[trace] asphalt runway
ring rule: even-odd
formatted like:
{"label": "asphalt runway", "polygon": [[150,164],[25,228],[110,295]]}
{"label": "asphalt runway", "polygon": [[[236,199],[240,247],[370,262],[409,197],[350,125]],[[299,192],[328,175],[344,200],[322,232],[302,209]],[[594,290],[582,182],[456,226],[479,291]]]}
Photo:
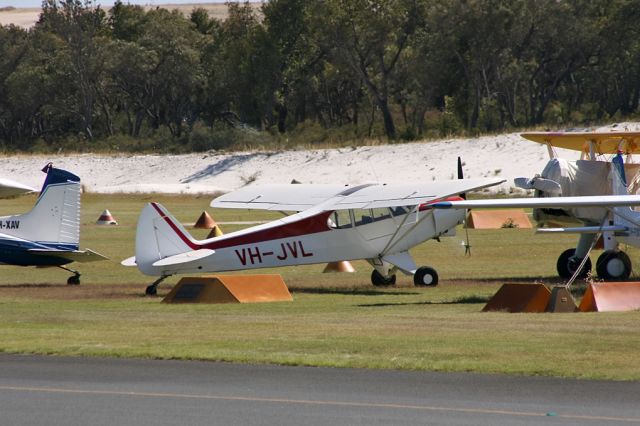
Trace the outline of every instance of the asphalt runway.
{"label": "asphalt runway", "polygon": [[640,424],[640,382],[587,381],[474,374],[290,367],[200,362],[0,355],[0,425],[229,425],[604,425]]}

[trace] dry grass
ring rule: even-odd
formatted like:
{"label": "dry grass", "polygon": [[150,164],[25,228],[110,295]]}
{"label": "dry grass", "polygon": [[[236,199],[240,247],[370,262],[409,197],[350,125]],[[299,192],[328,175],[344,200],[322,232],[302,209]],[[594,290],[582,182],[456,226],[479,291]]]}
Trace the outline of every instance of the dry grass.
{"label": "dry grass", "polygon": [[[573,242],[573,238],[534,236],[531,230],[470,231],[473,255],[466,258],[459,238],[444,238],[441,243],[431,241],[414,248],[413,253],[418,263],[436,267],[443,280],[436,289],[413,288],[410,277],[400,276],[398,288],[380,289],[369,284],[370,267],[364,261],[354,262],[356,274],[321,274],[323,264],[263,271],[281,273],[295,297],[292,303],[225,305],[166,305],[157,298],[143,297],[144,287],[152,280],[133,269],[120,266],[117,262],[133,253],[135,225],[140,208],[151,199],[162,202],[183,222],[194,222],[203,210],[208,210],[218,222],[257,219],[258,212],[209,210],[210,197],[89,194],[83,197],[82,244],[110,256],[114,261],[80,265],[83,275],[81,286],[65,286],[66,271],[4,266],[0,275],[0,352],[33,353],[69,355],[221,360],[238,362],[482,372],[628,380],[640,380],[640,365],[635,361],[640,350],[639,312],[576,314],[525,314],[481,313],[483,305],[504,281],[542,281],[548,284],[556,282],[554,267],[557,254]],[[33,196],[3,201],[0,214],[26,211],[33,203]],[[104,207],[109,208],[121,225],[112,227],[93,224]],[[178,279],[174,277],[159,289],[162,297]],[[640,258],[637,249],[630,254],[634,260]],[[230,225],[222,225],[223,230],[235,229]],[[196,230],[202,238],[207,230]]]}

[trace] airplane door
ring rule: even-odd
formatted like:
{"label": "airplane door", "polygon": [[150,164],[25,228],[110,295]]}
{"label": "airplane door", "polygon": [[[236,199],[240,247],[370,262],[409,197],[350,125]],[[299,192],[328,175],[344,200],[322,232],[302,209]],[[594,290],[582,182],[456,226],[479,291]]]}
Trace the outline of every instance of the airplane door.
{"label": "airplane door", "polygon": [[392,217],[390,209],[386,208],[380,208],[376,209],[354,209],[354,223],[357,231],[365,240],[371,240],[392,235],[396,229],[396,225]]}

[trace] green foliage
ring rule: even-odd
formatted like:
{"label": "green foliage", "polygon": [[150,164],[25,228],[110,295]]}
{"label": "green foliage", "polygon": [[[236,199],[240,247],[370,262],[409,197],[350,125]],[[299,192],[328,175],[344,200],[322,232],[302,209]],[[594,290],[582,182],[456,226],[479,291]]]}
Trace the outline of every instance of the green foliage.
{"label": "green foliage", "polygon": [[586,125],[612,118],[623,119],[640,113],[640,46],[639,7],[628,0],[573,2],[566,0],[330,0],[326,1],[274,0],[263,3],[259,10],[248,3],[229,2],[225,21],[213,20],[202,7],[194,9],[188,17],[171,10],[130,5],[118,0],[107,13],[91,0],[44,0],[41,18],[29,32],[12,26],[0,28],[0,143],[8,150],[56,149],[85,151],[103,145],[173,152],[236,148],[268,142],[288,145],[330,143],[372,138],[412,140],[421,138],[498,131],[526,126]]}

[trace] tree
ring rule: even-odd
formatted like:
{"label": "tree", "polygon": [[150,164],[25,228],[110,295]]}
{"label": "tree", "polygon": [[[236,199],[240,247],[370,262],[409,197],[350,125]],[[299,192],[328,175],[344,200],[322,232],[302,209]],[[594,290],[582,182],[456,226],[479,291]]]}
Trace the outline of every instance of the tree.
{"label": "tree", "polygon": [[326,21],[326,29],[329,33],[339,59],[357,72],[382,113],[386,135],[391,139],[396,138],[396,129],[390,106],[390,92],[398,62],[416,31],[423,16],[422,5],[419,0],[331,0],[326,2],[327,6]]}
{"label": "tree", "polygon": [[96,104],[101,94],[100,88],[104,75],[102,71],[104,58],[101,46],[106,35],[106,14],[99,6],[95,6],[92,0],[44,0],[43,9],[40,19],[36,25],[36,31],[52,33],[62,41],[61,47],[54,52],[57,56],[56,60],[60,67],[59,71],[68,74],[64,90],[60,90],[60,108],[74,116],[79,128],[89,139],[93,139],[93,131],[94,119],[97,113]]}

